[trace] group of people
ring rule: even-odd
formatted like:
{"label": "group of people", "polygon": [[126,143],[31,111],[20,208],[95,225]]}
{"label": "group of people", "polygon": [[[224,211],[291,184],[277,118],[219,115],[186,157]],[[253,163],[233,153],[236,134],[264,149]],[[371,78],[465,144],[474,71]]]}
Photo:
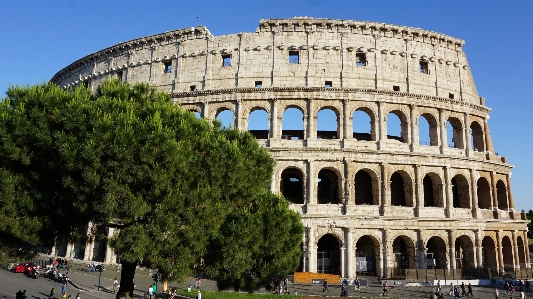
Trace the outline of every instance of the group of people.
{"label": "group of people", "polygon": [[[529,292],[531,291],[530,287],[530,283],[528,280],[524,280],[524,283],[522,280],[518,280],[518,284],[520,295],[519,299],[522,299],[526,298],[525,292]],[[513,298],[516,291],[515,287],[513,283],[513,282],[506,281],[504,285],[506,292],[505,294],[508,295],[510,294],[510,298]],[[499,297],[499,292],[497,288],[495,288],[495,290],[494,294],[496,299],[500,298]]]}
{"label": "group of people", "polygon": [[98,261],[93,263],[89,263],[87,266],[86,272],[97,272],[97,268],[99,265]]}
{"label": "group of people", "polygon": [[289,287],[289,282],[287,278],[286,278],[282,281],[278,279],[275,279],[273,285],[274,283],[274,287],[272,293],[275,294],[290,294]]}
{"label": "group of people", "polygon": [[[72,295],[67,295],[67,288],[66,283],[63,283],[61,290],[61,298],[72,299]],[[48,298],[51,299],[56,299],[55,294],[55,288],[52,288],[51,290]],[[75,299],[81,299],[80,294],[81,293],[77,293]]]}

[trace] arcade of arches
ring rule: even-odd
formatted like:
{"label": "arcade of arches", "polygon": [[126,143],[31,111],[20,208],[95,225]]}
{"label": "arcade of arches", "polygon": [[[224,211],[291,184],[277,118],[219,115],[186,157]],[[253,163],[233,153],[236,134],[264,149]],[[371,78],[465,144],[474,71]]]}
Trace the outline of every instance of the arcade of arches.
{"label": "arcade of arches", "polygon": [[332,230],[326,227],[318,227],[313,229],[308,227],[306,231],[303,262],[304,271],[323,273],[337,274],[343,277],[353,277],[357,274],[365,273],[382,277],[389,277],[395,271],[406,269],[457,269],[468,270],[480,268],[489,269],[494,273],[503,273],[520,269],[530,268],[529,252],[524,240],[526,240],[526,232],[511,231],[453,230],[424,231],[418,230],[398,230],[394,229],[386,230],[376,229],[344,228],[340,230]]}

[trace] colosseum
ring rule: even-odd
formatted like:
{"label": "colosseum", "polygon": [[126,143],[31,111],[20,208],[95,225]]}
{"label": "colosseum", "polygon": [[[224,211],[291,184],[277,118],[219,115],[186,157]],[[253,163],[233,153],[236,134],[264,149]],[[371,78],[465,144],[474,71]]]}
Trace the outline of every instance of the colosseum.
{"label": "colosseum", "polygon": [[[494,151],[488,124],[490,110],[477,92],[463,46],[465,41],[424,29],[370,22],[299,17],[291,19],[262,19],[255,32],[214,36],[203,26],[165,32],[117,44],[79,59],[57,73],[50,81],[66,88],[84,84],[95,90],[104,79],[114,77],[131,83],[148,82],[171,94],[176,103],[204,118],[213,119],[223,112],[231,112],[235,128],[246,130],[254,118],[263,115],[267,128],[250,131],[277,161],[270,190],[283,194],[292,203],[291,208],[300,213],[305,227],[301,271],[336,274],[349,279],[362,274],[419,281],[434,277],[485,278],[506,274],[516,277],[531,277],[530,257],[527,242],[525,213],[516,211],[511,190],[511,165]],[[109,246],[92,242],[88,244],[59,244],[51,250],[54,255],[71,256],[86,260],[117,261]],[[321,111],[328,111],[336,115],[336,130],[317,130]],[[298,129],[288,129],[286,113],[295,110],[304,124]],[[399,123],[399,134],[392,133],[389,120]],[[368,126],[364,130],[352,125],[357,119]],[[419,135],[424,124],[429,134]]]}

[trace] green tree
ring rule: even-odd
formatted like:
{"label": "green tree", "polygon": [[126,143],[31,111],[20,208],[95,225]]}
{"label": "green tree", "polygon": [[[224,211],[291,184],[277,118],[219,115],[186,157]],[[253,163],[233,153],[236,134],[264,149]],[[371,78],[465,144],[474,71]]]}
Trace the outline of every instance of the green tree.
{"label": "green tree", "polygon": [[[264,198],[273,197],[266,192],[271,178],[274,161],[249,133],[222,129],[219,124],[201,120],[173,103],[169,94],[158,91],[146,84],[131,85],[116,80],[104,82],[94,95],[83,86],[67,92],[51,84],[20,88],[10,88],[0,107],[1,212],[0,227],[1,246],[8,248],[24,245],[29,248],[52,244],[57,237],[66,236],[71,240],[83,240],[87,235],[87,222],[117,228],[115,235],[107,241],[121,258],[122,267],[120,288],[117,298],[123,294],[128,298],[132,298],[134,271],[138,264],[158,270],[165,279],[179,280],[191,274],[213,250],[222,251],[226,249],[208,246],[224,234],[223,226],[236,215],[252,206],[261,211],[270,209]],[[286,267],[294,266],[294,262],[286,262],[280,265],[278,273],[294,270]],[[280,210],[278,222],[283,216],[299,217],[294,213]],[[301,240],[301,230],[293,229],[291,237]],[[296,245],[289,256],[298,259],[292,252],[299,251],[299,243],[285,242]],[[262,235],[252,236],[258,245],[266,238]],[[288,210],[281,199],[277,199],[278,204]],[[257,256],[271,254],[255,250]],[[243,226],[244,231],[254,231]]]}

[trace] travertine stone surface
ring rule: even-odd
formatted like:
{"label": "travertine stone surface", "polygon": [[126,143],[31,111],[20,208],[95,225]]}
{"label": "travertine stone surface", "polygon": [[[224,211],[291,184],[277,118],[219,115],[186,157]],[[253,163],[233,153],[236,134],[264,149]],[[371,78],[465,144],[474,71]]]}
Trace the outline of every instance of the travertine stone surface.
{"label": "travertine stone surface", "polygon": [[[86,84],[95,89],[107,77],[118,77],[131,83],[149,82],[171,93],[177,103],[205,118],[213,119],[224,110],[232,111],[236,128],[247,130],[253,111],[264,110],[268,116],[268,129],[252,132],[277,161],[271,186],[272,191],[281,193],[294,203],[290,207],[301,214],[306,229],[302,270],[334,273],[351,278],[359,270],[356,255],[374,259],[376,275],[388,276],[397,268],[426,268],[432,252],[437,268],[490,268],[497,273],[529,267],[525,214],[515,211],[510,184],[511,165],[494,151],[488,124],[490,109],[478,95],[460,39],[421,29],[372,22],[303,18],[261,20],[256,32],[214,36],[204,27],[176,30],[124,42],[81,58],[57,73],[51,81],[66,88]],[[304,125],[298,132],[283,130],[283,115],[288,108],[300,109]],[[318,112],[328,109],[337,115],[337,132],[317,131]],[[361,110],[370,118],[369,131],[357,135],[352,126],[354,114]],[[401,123],[401,135],[393,137],[387,131],[389,117],[398,117]],[[425,119],[429,126],[429,136],[419,136],[420,119]],[[323,258],[324,251],[333,256],[326,263]],[[448,144],[448,134],[453,134],[453,145]],[[329,247],[320,242],[329,238]],[[286,187],[296,182],[297,189]]]}

